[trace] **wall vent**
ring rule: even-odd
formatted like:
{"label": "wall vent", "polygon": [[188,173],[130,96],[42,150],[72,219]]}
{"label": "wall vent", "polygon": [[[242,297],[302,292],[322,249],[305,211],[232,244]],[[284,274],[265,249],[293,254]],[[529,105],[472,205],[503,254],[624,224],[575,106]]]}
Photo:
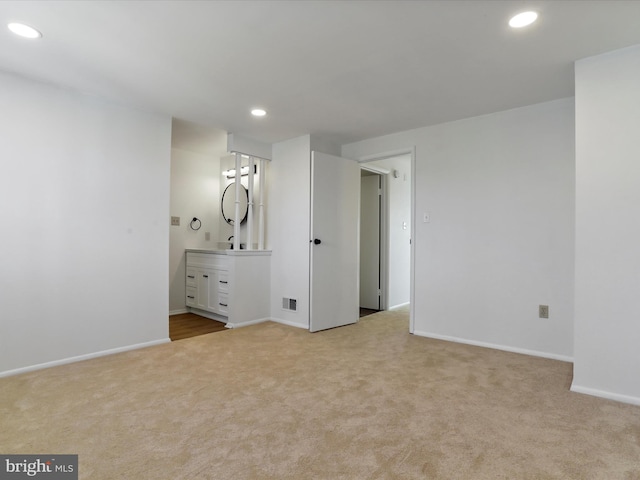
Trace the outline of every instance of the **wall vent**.
{"label": "wall vent", "polygon": [[293,311],[297,311],[297,301],[296,299],[288,298],[283,297],[282,302],[282,308],[285,310]]}

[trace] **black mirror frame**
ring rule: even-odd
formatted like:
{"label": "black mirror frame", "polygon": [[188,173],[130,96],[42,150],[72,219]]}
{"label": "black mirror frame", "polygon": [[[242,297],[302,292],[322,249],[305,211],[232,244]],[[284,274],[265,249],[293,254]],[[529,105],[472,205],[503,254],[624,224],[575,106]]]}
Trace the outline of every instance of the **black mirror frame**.
{"label": "black mirror frame", "polygon": [[[221,199],[221,212],[226,223],[230,225],[234,225],[234,221],[232,218],[228,218],[225,214],[224,207],[224,199],[226,194],[230,187],[237,184],[233,182],[226,186]],[[248,192],[246,188],[240,182],[240,186],[244,192],[247,199],[247,206],[245,210],[244,215],[240,223],[240,226],[247,221],[248,213]],[[234,199],[234,207],[235,205],[235,197]],[[234,213],[235,215],[235,210]]]}

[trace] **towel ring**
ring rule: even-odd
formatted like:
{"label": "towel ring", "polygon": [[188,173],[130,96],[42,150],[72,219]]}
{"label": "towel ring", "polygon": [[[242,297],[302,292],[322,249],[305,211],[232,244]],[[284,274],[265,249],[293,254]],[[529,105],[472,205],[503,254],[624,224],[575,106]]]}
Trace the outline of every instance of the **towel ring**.
{"label": "towel ring", "polygon": [[192,221],[190,223],[190,227],[191,229],[196,231],[200,229],[201,227],[201,221],[196,217],[194,217]]}

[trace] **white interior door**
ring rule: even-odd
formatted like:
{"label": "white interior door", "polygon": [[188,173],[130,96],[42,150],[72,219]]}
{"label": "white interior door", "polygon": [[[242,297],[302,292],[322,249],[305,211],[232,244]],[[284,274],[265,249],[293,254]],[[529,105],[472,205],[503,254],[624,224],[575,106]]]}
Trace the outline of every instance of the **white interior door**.
{"label": "white interior door", "polygon": [[358,235],[360,187],[360,167],[355,161],[312,151],[311,165],[310,292],[310,331],[314,332],[357,322],[359,317],[359,239]]}

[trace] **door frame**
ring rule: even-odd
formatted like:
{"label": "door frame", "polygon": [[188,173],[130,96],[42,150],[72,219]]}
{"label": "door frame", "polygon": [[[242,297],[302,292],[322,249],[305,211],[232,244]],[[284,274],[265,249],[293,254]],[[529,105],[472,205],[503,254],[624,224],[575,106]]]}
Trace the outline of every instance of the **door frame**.
{"label": "door frame", "polygon": [[[415,230],[416,226],[415,205],[415,196],[416,192],[415,183],[416,158],[415,151],[415,146],[397,150],[381,152],[355,158],[364,169],[366,163],[378,161],[405,155],[410,155],[411,163],[410,201],[411,207],[410,217],[411,221],[410,236],[411,240],[410,247],[410,315],[409,332],[413,335],[415,328]],[[383,283],[388,291],[388,270],[385,264],[385,280]],[[385,240],[384,256],[385,254],[385,263],[388,258],[388,242]],[[388,211],[388,199],[385,206],[385,216]],[[386,228],[384,237],[388,237],[388,228]],[[388,180],[387,176],[384,176],[384,184]],[[373,168],[370,164],[369,169]]]}

